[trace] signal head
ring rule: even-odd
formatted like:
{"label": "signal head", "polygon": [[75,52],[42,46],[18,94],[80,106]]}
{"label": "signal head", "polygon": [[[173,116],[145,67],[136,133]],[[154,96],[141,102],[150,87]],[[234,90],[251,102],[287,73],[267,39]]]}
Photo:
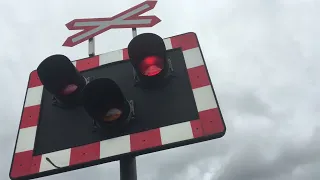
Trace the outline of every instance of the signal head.
{"label": "signal head", "polygon": [[120,88],[113,80],[106,78],[100,78],[94,80],[87,84],[83,91],[83,105],[86,111],[91,118],[102,127],[107,127],[111,125],[116,125],[123,124],[127,122],[131,119],[132,109],[129,103],[123,94]]}
{"label": "signal head", "polygon": [[86,84],[86,80],[80,73],[72,63],[69,58],[63,55],[58,54],[54,55],[48,57],[40,63],[37,68],[37,72],[40,80],[44,86],[44,88],[54,96],[56,100],[65,105],[75,105],[80,103],[80,96],[82,90]]}
{"label": "signal head", "polygon": [[162,84],[166,79],[169,73],[169,63],[166,56],[166,48],[163,39],[159,36],[155,34],[151,33],[145,33],[137,36],[133,38],[130,42],[128,46],[128,52],[130,61],[134,68],[137,76],[142,85],[146,87],[151,87],[156,86]]}

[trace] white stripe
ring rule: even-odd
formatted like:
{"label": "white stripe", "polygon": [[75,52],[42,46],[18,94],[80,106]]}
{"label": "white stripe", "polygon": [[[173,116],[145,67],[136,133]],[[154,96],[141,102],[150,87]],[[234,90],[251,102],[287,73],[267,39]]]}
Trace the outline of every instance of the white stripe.
{"label": "white stripe", "polygon": [[171,40],[170,38],[166,38],[165,40],[164,38],[164,42],[166,49],[167,50],[168,50],[172,49],[172,45]]}
{"label": "white stripe", "polygon": [[172,143],[186,140],[191,139],[193,138],[193,134],[190,122],[183,122],[185,123],[181,123],[163,127],[160,128],[161,138],[162,144],[168,144]]}
{"label": "white stripe", "polygon": [[194,89],[193,88],[194,99],[195,97],[196,104],[198,111],[198,112],[210,109],[217,108],[216,99],[215,101],[214,95],[212,89],[210,85],[202,87]]}
{"label": "white stripe", "polygon": [[25,102],[24,107],[27,107],[36,105],[40,105],[42,97],[43,87],[44,86],[38,86],[36,87],[28,88]]}
{"label": "white stripe", "polygon": [[118,50],[114,51],[106,53],[99,55],[99,64],[100,66],[106,64],[114,62],[123,60],[123,50]]}
{"label": "white stripe", "polygon": [[72,63],[75,67],[76,66],[76,62],[78,61],[72,61]]}
{"label": "white stripe", "polygon": [[130,136],[128,135],[124,136],[106,140],[100,142],[100,158],[110,157],[113,156],[130,152],[131,151],[130,140]]}
{"label": "white stripe", "polygon": [[41,158],[40,168],[40,172],[56,169],[55,167],[46,160],[46,158],[49,158],[56,166],[63,167],[69,166],[70,162],[71,149],[66,149],[64,150],[58,151],[46,154],[43,154]]}
{"label": "white stripe", "polygon": [[37,126],[33,126],[33,127],[24,128],[19,130],[19,133],[16,148],[16,153],[32,150],[34,149],[34,145],[35,139],[36,134]]}
{"label": "white stripe", "polygon": [[187,68],[187,69],[192,68],[199,66],[204,65],[204,61],[201,55],[201,53],[199,47],[197,47],[195,48],[183,51],[183,53],[185,60]]}

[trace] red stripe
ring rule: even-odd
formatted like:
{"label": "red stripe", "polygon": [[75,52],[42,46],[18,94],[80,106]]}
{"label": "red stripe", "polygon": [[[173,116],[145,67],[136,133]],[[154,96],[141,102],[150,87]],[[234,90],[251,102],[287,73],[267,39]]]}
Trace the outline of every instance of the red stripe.
{"label": "red stripe", "polygon": [[142,132],[133,134],[130,135],[131,151],[134,151],[141,150],[158,146],[161,146],[162,144],[161,140],[160,129],[158,128],[159,129],[154,129],[147,131]]}
{"label": "red stripe", "polygon": [[36,105],[34,106],[26,107],[24,108],[21,120],[20,129],[35,126],[37,126],[40,112],[40,105]]}
{"label": "red stripe", "polygon": [[202,126],[203,127],[204,135],[210,135],[223,132],[225,131],[225,127],[223,122],[218,108],[208,110],[199,112],[199,115]]}
{"label": "red stripe", "polygon": [[42,84],[39,78],[38,74],[36,70],[35,70],[31,72],[29,76],[29,79],[28,88],[36,87],[37,86],[41,86]]}
{"label": "red stripe", "polygon": [[81,60],[76,61],[76,68],[80,71],[84,71],[90,69],[95,68],[99,66],[99,56],[95,56],[93,57]]}
{"label": "red stripe", "polygon": [[123,54],[123,60],[129,60],[128,49],[126,48],[122,50]]}
{"label": "red stripe", "polygon": [[30,169],[30,174],[35,174],[39,173],[40,169],[40,167],[42,156],[40,155],[38,156],[34,156],[32,157],[32,161]]}
{"label": "red stripe", "polygon": [[194,138],[197,138],[203,136],[203,132],[202,125],[200,120],[192,120],[194,121],[190,121],[191,126]]}
{"label": "red stripe", "polygon": [[193,90],[194,89],[201,87],[206,86],[211,84],[209,78],[206,68],[203,64],[202,66],[200,66],[188,69],[188,71],[190,82]]}
{"label": "red stripe", "polygon": [[91,161],[95,160],[100,159],[100,142],[96,142],[98,143],[94,143],[86,145],[73,148],[71,148],[70,163],[70,165],[74,165],[77,164]]}
{"label": "red stripe", "polygon": [[172,48],[181,48],[182,50],[182,51],[194,48],[199,46],[198,40],[196,34],[192,32],[181,35],[177,36],[175,36],[170,38],[172,44]]}
{"label": "red stripe", "polygon": [[41,156],[39,156],[33,157],[33,151],[26,151],[24,152],[16,153],[13,160],[12,167],[10,174],[11,179],[12,178],[15,178],[32,174],[39,172],[40,164],[41,160]]}

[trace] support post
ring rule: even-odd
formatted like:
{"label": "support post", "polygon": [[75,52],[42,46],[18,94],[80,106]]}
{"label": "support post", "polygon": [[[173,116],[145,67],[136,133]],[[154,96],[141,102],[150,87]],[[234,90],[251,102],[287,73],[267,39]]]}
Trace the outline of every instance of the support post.
{"label": "support post", "polygon": [[132,28],[132,34],[133,38],[137,36],[137,29],[136,28]]}
{"label": "support post", "polygon": [[88,50],[89,57],[91,57],[95,56],[95,46],[94,37],[89,39]]}
{"label": "support post", "polygon": [[136,158],[131,156],[128,156],[121,159],[120,160],[120,180],[137,180],[136,162]]}
{"label": "support post", "polygon": [[[120,180],[137,180],[137,176],[136,161],[136,157],[132,156],[127,156],[121,159],[120,160]],[[132,33],[133,39],[136,35],[137,37],[137,30],[136,28],[132,28]]]}
{"label": "support post", "polygon": [[[127,156],[120,159],[120,180],[137,180],[136,160],[137,159],[133,156]],[[90,38],[89,41],[88,47],[88,51],[89,57],[91,57],[95,56],[95,45],[94,38]],[[133,39],[136,35],[137,37],[137,32],[136,28],[132,28],[132,33]]]}

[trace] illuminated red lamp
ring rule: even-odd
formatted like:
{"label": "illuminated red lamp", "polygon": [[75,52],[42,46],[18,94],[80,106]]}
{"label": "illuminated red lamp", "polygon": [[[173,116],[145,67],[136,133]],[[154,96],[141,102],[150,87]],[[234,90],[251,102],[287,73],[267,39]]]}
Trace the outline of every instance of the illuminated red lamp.
{"label": "illuminated red lamp", "polygon": [[150,56],[145,58],[144,58],[142,62],[140,63],[139,68],[140,71],[143,75],[148,76],[155,76],[157,75],[163,70],[164,66],[164,60],[162,58],[155,56]]}
{"label": "illuminated red lamp", "polygon": [[156,34],[150,33],[143,33],[133,38],[130,42],[128,46],[128,53],[131,63],[135,70],[135,75],[134,79],[136,80],[136,85],[140,85],[145,88],[156,88],[164,85],[168,80],[168,74],[170,74],[170,67],[169,62],[166,55],[166,49],[165,44],[162,38]]}

